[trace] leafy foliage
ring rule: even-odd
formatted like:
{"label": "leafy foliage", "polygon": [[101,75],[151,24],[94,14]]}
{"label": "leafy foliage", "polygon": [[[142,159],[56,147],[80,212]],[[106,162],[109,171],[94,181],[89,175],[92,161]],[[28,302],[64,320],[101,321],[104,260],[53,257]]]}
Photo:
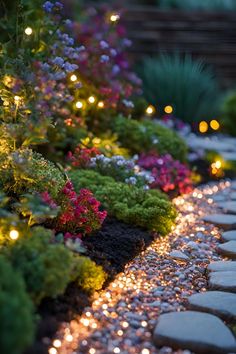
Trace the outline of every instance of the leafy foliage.
{"label": "leafy foliage", "polygon": [[65,183],[65,178],[60,170],[51,162],[43,158],[40,154],[28,149],[24,149],[13,152],[6,157],[6,160],[0,164],[0,180],[3,187],[3,190],[13,192],[17,194],[32,192],[43,192],[46,190],[55,198],[60,190],[61,190]]}
{"label": "leafy foliage", "polygon": [[76,190],[86,187],[91,189],[96,197],[102,204],[108,213],[127,223],[133,224],[154,231],[158,232],[164,235],[170,231],[176,216],[176,213],[170,202],[163,198],[163,194],[155,190],[144,190],[134,186],[130,186],[121,182],[117,183],[112,178],[99,175],[100,174],[89,170],[83,170],[79,171],[72,171],[70,175]]}
{"label": "leafy foliage", "polygon": [[223,104],[223,109],[222,107],[223,113],[223,126],[226,131],[230,134],[236,136],[236,92],[233,92],[227,96]]}
{"label": "leafy foliage", "polygon": [[80,287],[85,291],[90,293],[101,289],[106,279],[106,275],[101,266],[95,265],[97,264],[88,258],[83,256],[81,256],[76,258],[76,260],[74,270],[75,281],[78,285]]}
{"label": "leafy foliage", "polygon": [[189,56],[182,57],[176,54],[174,55],[162,55],[157,58],[149,58],[144,61],[141,71],[141,76],[143,80],[144,89],[144,93],[148,101],[154,104],[157,104],[160,110],[164,112],[164,107],[168,105],[172,105],[174,109],[174,114],[179,118],[187,122],[195,122],[204,119],[208,120],[218,112],[218,103],[219,91],[216,79],[210,68],[206,67],[202,61],[195,61]]}
{"label": "leafy foliage", "polygon": [[14,243],[11,244],[5,251],[15,270],[21,273],[25,281],[27,289],[33,301],[38,305],[44,297],[55,297],[64,292],[67,285],[71,280],[73,265],[73,256],[71,252],[62,245],[50,243],[52,239],[52,232],[41,227],[32,228],[30,235],[26,235]]}
{"label": "leafy foliage", "polygon": [[131,152],[135,153],[148,152],[152,150],[156,151],[158,154],[162,155],[168,153],[176,159],[183,161],[186,157],[187,149],[185,142],[173,131],[156,123],[147,120],[139,121],[129,119],[119,116],[115,122],[115,131],[119,139],[124,147],[128,148]]}
{"label": "leafy foliage", "polygon": [[33,305],[25,289],[25,285],[21,276],[15,269],[11,267],[10,263],[1,255],[0,258],[0,275],[1,273],[0,282],[0,346],[1,354],[18,354],[24,351],[32,342],[34,335],[34,312]]}

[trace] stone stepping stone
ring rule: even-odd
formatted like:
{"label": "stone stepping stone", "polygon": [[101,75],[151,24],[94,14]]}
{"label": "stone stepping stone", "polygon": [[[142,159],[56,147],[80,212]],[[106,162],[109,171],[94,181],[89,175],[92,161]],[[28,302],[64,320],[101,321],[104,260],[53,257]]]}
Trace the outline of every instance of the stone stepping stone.
{"label": "stone stepping stone", "polygon": [[236,214],[236,201],[229,201],[225,202],[221,202],[217,203],[219,207],[223,209],[228,213]]}
{"label": "stone stepping stone", "polygon": [[236,259],[236,242],[235,240],[233,241],[229,241],[218,246],[218,251],[225,256],[232,258],[232,259]]}
{"label": "stone stepping stone", "polygon": [[236,200],[236,192],[233,192],[229,195],[231,200]]}
{"label": "stone stepping stone", "polygon": [[217,271],[219,272],[214,272],[210,273],[209,282],[209,288],[213,289],[214,290],[219,290],[223,291],[236,293],[236,272],[234,271]]}
{"label": "stone stepping stone", "polygon": [[220,272],[231,271],[235,271],[236,273],[236,262],[230,261],[217,261],[209,264],[208,269],[211,272]]}
{"label": "stone stepping stone", "polygon": [[236,230],[232,230],[230,231],[224,232],[221,237],[223,237],[221,238],[225,241],[236,241]]}
{"label": "stone stepping stone", "polygon": [[221,194],[218,194],[209,198],[213,199],[214,202],[221,202],[225,201],[227,197],[225,195]]}
{"label": "stone stepping stone", "polygon": [[232,152],[222,152],[221,154],[222,158],[226,161],[236,161],[236,152],[234,151]]}
{"label": "stone stepping stone", "polygon": [[236,215],[226,214],[211,214],[213,215],[208,215],[202,218],[203,221],[213,224],[226,230],[229,230],[236,229]]}
{"label": "stone stepping stone", "polygon": [[236,353],[236,341],[233,335],[226,325],[217,317],[213,315],[205,313],[190,311],[186,311],[184,312],[175,312],[163,314],[159,317],[156,327],[154,331],[153,340],[157,347],[167,346],[176,349],[187,349],[196,353],[212,354],[225,353]]}
{"label": "stone stepping stone", "polygon": [[182,252],[178,250],[174,250],[170,252],[169,255],[171,258],[182,261],[188,261],[189,259],[189,257]]}
{"label": "stone stepping stone", "polygon": [[205,312],[209,312],[220,317],[225,320],[236,320],[236,294],[226,292],[216,291],[207,291],[207,292],[195,294],[189,297],[188,300],[190,309]]}

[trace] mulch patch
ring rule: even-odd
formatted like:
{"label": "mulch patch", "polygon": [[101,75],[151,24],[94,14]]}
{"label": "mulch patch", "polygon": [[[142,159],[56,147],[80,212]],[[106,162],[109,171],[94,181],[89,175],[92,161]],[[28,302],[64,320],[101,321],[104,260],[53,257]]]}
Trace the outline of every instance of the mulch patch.
{"label": "mulch patch", "polygon": [[[126,264],[128,263],[145,249],[153,240],[153,236],[148,232],[139,228],[128,225],[113,218],[107,218],[103,225],[102,229],[89,237],[83,242],[87,250],[87,255],[98,264],[102,266],[108,275],[108,279],[106,285],[119,273],[123,271]],[[37,310],[40,316],[37,332],[37,336],[34,345],[24,354],[48,354],[48,346],[50,343],[45,342],[44,338],[53,338],[61,322],[72,320],[75,316],[80,315],[85,307],[91,305],[92,298],[72,283],[68,287],[65,294],[54,299],[45,299]]]}

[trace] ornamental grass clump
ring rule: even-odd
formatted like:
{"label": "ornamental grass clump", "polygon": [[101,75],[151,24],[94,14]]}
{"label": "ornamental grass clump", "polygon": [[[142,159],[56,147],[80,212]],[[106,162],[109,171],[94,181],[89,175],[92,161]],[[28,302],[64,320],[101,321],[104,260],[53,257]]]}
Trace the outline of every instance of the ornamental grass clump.
{"label": "ornamental grass clump", "polygon": [[186,159],[187,147],[185,143],[181,137],[173,131],[161,125],[154,122],[148,120],[138,121],[119,116],[116,119],[114,123],[114,130],[117,135],[120,142],[133,153],[137,153],[148,152],[152,150],[156,151],[158,154],[162,155],[168,153],[176,159],[183,161]]}
{"label": "ornamental grass clump", "polygon": [[204,119],[209,120],[215,115],[219,113],[219,87],[215,76],[211,69],[204,64],[204,62],[198,60],[194,61],[189,55],[184,56],[176,55],[161,55],[156,58],[149,58],[144,61],[141,71],[141,76],[143,80],[143,84],[144,94],[148,102],[158,106],[158,111],[164,113],[164,108],[169,105],[173,107],[175,116],[183,121],[193,123]]}
{"label": "ornamental grass clump", "polygon": [[164,235],[170,231],[176,216],[176,212],[172,205],[161,192],[154,190],[144,190],[135,186],[126,184],[121,182],[116,182],[113,178],[101,175],[95,171],[87,170],[79,170],[70,172],[70,176],[76,190],[86,187],[91,189],[96,197],[102,204],[103,207],[107,210],[109,215],[113,215],[118,219],[130,224],[133,224]]}

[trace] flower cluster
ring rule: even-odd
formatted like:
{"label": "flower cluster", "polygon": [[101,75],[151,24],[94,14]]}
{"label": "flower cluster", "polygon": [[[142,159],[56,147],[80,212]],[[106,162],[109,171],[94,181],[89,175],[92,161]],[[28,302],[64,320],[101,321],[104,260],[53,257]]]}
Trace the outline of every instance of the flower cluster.
{"label": "flower cluster", "polygon": [[156,153],[151,153],[149,154],[142,154],[138,161],[139,166],[150,171],[152,176],[154,180],[150,185],[151,188],[159,188],[165,192],[170,192],[174,191],[181,194],[184,193],[189,193],[192,189],[191,172],[186,165],[177,160],[174,160],[171,155],[167,154],[159,157]]}
{"label": "flower cluster", "polygon": [[74,167],[76,167],[85,168],[89,166],[91,162],[91,159],[100,154],[100,150],[95,147],[89,148],[83,147],[80,145],[78,145],[75,150],[74,153],[70,152],[68,154],[68,158],[71,162]]}
{"label": "flower cluster", "polygon": [[130,65],[125,53],[125,50],[132,44],[126,37],[126,32],[125,28],[120,21],[121,12],[117,17],[119,21],[113,22],[110,20],[111,12],[107,6],[103,6],[98,10],[88,11],[85,23],[75,25],[75,32],[80,42],[86,49],[79,57],[78,62],[81,76],[90,87],[90,92],[94,93],[104,104],[105,108],[118,108],[122,111],[129,111],[134,107],[131,99],[132,94],[141,94],[141,80],[130,69]]}
{"label": "flower cluster", "polygon": [[112,176],[115,180],[124,182],[128,184],[143,187],[144,189],[148,189],[148,184],[152,183],[153,179],[147,171],[141,171],[135,164],[134,160],[126,159],[122,156],[117,155],[111,157],[107,157],[101,154],[91,158],[89,167],[94,169],[98,172],[104,175]]}
{"label": "flower cluster", "polygon": [[86,189],[81,189],[79,195],[75,191],[72,182],[68,181],[63,188],[60,195],[55,201],[47,191],[41,193],[41,199],[52,209],[57,209],[60,207],[58,216],[49,224],[57,232],[63,232],[65,241],[69,239],[75,240],[80,239],[84,236],[90,234],[94,231],[98,230],[101,226],[106,217],[107,213],[106,211],[100,211],[100,202],[95,198],[90,190]]}
{"label": "flower cluster", "polygon": [[59,214],[58,219],[56,225],[56,231],[61,232],[66,232],[66,237],[71,234],[77,237],[82,237],[83,235],[87,235],[100,228],[103,222],[106,217],[107,213],[106,211],[99,211],[100,203],[93,195],[92,192],[86,189],[81,189],[79,195],[74,190],[73,184],[69,180],[62,190],[61,203],[62,212]]}

